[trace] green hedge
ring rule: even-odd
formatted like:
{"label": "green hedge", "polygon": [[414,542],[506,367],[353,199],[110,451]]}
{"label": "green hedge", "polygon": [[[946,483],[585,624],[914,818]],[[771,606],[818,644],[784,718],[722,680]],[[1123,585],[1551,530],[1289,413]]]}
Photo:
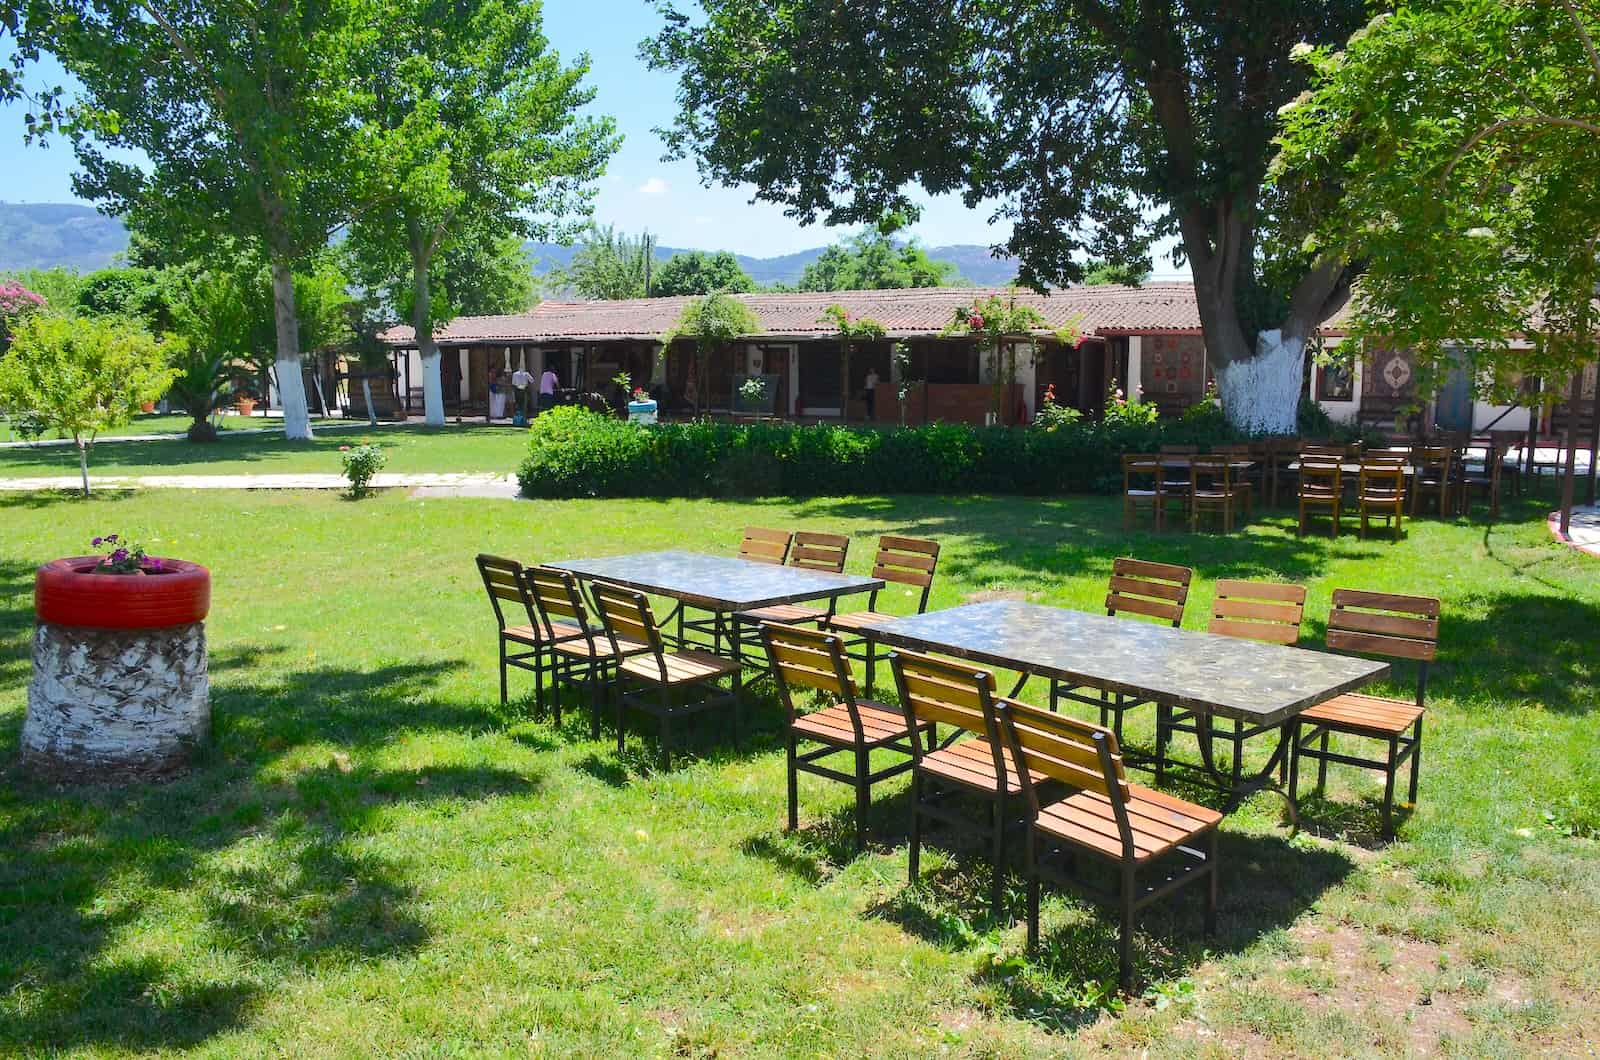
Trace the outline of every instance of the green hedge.
{"label": "green hedge", "polygon": [[962,492],[1033,495],[1119,491],[1121,453],[1153,451],[1162,444],[1212,445],[1235,438],[1219,411],[1209,404],[1197,407],[1180,420],[1151,423],[1132,416],[1061,424],[1053,430],[937,424],[894,430],[780,423],[737,424],[715,420],[640,426],[573,407],[558,407],[537,417],[529,431],[529,453],[517,473],[524,495],[543,498],[605,497],[804,496]]}

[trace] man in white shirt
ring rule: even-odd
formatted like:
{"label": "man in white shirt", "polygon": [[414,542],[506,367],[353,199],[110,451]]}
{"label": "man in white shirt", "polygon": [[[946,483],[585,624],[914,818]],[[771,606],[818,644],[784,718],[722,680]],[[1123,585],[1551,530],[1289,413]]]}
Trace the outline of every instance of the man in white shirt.
{"label": "man in white shirt", "polygon": [[869,367],[864,383],[864,396],[867,420],[871,421],[875,419],[875,393],[880,381],[879,375],[874,367]]}
{"label": "man in white shirt", "polygon": [[515,410],[519,418],[525,418],[529,408],[530,389],[533,383],[533,377],[523,366],[519,365],[512,375],[511,380],[515,396]]}

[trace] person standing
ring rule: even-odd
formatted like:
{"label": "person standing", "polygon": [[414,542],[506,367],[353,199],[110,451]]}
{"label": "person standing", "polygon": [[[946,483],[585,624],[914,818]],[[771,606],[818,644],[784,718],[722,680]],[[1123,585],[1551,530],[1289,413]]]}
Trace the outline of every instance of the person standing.
{"label": "person standing", "polygon": [[875,396],[880,380],[875,367],[869,367],[864,383],[864,397],[866,413],[866,417],[869,422],[875,420]]}
{"label": "person standing", "polygon": [[512,375],[511,380],[515,397],[515,416],[519,423],[525,422],[529,409],[533,377],[526,369],[524,364],[519,363],[518,367]]}
{"label": "person standing", "polygon": [[547,366],[540,379],[539,396],[539,410],[542,411],[551,407],[555,404],[555,395],[560,383],[559,377],[553,366]]}

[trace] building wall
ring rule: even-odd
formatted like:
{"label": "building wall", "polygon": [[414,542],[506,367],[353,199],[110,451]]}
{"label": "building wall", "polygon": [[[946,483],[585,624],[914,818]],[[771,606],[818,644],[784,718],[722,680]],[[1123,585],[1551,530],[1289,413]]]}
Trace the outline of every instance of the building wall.
{"label": "building wall", "polygon": [[[1206,354],[1203,338],[1197,335],[1146,335],[1139,337],[1139,359],[1143,400],[1155,402],[1164,414],[1175,415],[1204,398],[1207,375]],[[1132,360],[1130,347],[1130,369]]]}

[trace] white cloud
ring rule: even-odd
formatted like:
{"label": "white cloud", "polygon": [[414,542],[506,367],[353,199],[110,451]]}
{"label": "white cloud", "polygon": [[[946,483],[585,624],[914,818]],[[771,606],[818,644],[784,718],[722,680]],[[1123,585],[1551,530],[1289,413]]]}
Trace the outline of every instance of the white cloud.
{"label": "white cloud", "polygon": [[664,194],[668,189],[667,181],[657,176],[652,176],[636,189],[639,193],[649,195],[657,195]]}

